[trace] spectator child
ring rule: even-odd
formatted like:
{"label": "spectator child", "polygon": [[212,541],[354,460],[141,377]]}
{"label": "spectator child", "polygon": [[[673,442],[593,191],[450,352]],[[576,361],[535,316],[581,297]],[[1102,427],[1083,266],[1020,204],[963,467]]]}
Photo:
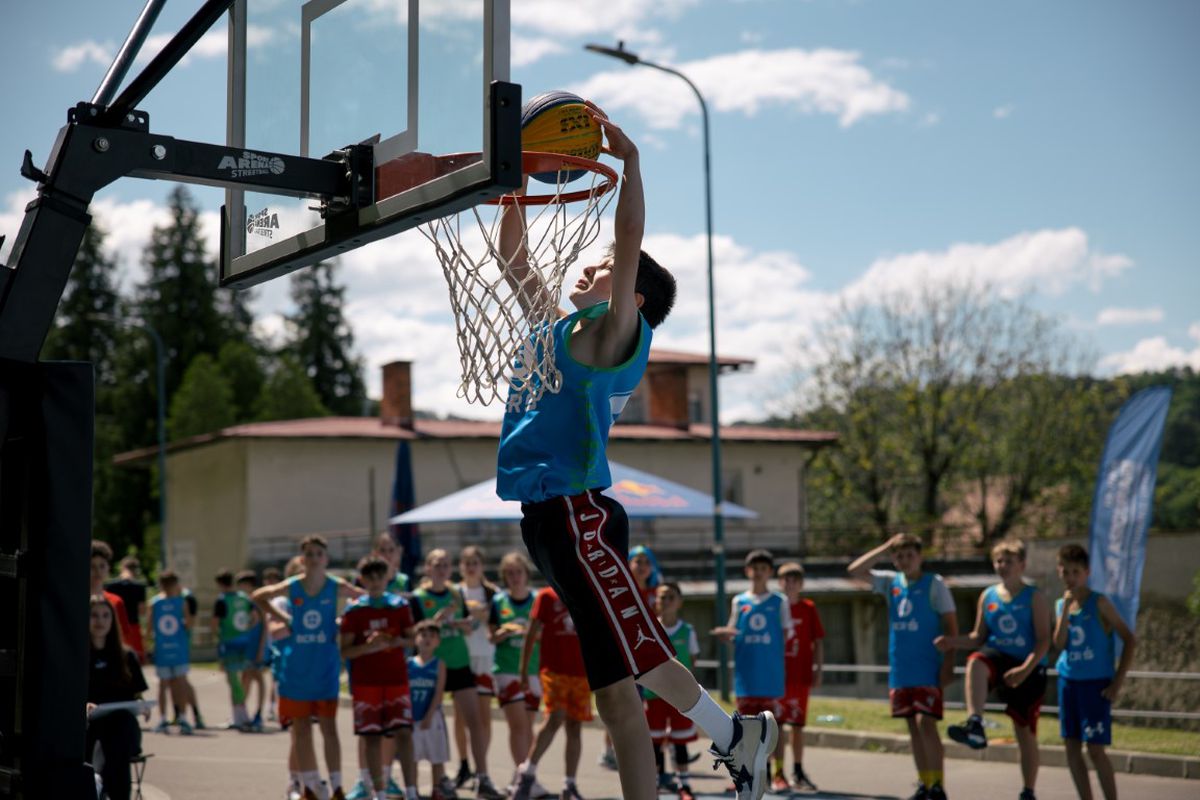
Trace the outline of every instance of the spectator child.
{"label": "spectator child", "polygon": [[[467,608],[471,626],[464,637],[468,649],[471,670],[474,677],[479,709],[479,721],[478,734],[480,741],[478,748],[483,754],[484,762],[477,759],[476,768],[486,774],[487,756],[491,739],[491,700],[495,693],[492,674],[495,646],[490,640],[488,624],[491,600],[500,589],[485,578],[484,572],[485,552],[474,545],[465,547],[460,553],[459,570],[462,580],[460,587]],[[454,722],[456,744],[461,755],[460,770],[455,782],[462,786],[471,774],[465,755],[468,729],[465,719],[457,715]],[[476,752],[475,742],[471,741],[471,751]]]}
{"label": "spectator child", "polygon": [[[1060,651],[1057,662],[1060,727],[1072,779],[1080,800],[1091,800],[1093,796],[1082,747],[1085,743],[1106,800],[1116,800],[1118,795],[1113,767],[1105,749],[1111,742],[1111,706],[1118,696],[1125,676],[1131,666],[1136,643],[1135,637],[1108,598],[1088,587],[1090,565],[1087,551],[1079,545],[1066,545],[1058,553],[1057,572],[1066,590],[1055,606],[1056,625],[1053,636],[1054,645]],[[1114,633],[1122,639],[1123,649],[1114,674]]]}
{"label": "spectator child", "polygon": [[1037,724],[1046,687],[1046,656],[1051,640],[1050,607],[1043,592],[1023,582],[1027,554],[1022,542],[1014,540],[999,543],[992,550],[993,567],[1000,581],[980,594],[974,628],[970,634],[954,637],[940,637],[934,642],[944,653],[956,649],[974,650],[967,659],[966,694],[968,717],[964,724],[948,726],[950,739],[976,749],[986,748],[988,740],[982,723],[988,692],[995,690],[1006,705],[1006,712],[1013,721],[1024,785],[1020,800],[1036,800],[1034,791],[1039,764]]}
{"label": "spectator child", "polygon": [[122,621],[122,635],[128,634],[125,644],[136,652],[140,661],[145,664],[145,648],[143,640],[142,622],[146,620],[147,604],[147,586],[142,578],[140,562],[136,556],[129,555],[120,560],[118,578],[106,584],[105,589],[121,597],[123,602],[126,619]]}
{"label": "spectator child", "polygon": [[385,591],[388,578],[388,564],[377,556],[366,556],[358,565],[360,581],[368,593],[348,605],[340,622],[340,642],[343,658],[349,662],[350,685],[353,702],[355,734],[365,743],[367,768],[363,769],[359,784],[346,800],[386,800],[389,791],[382,744],[384,737],[395,738],[408,798],[414,800],[417,796],[412,740],[412,708],[404,647],[409,646],[414,620],[411,606],[404,597]]}
{"label": "spectator child", "polygon": [[116,613],[116,620],[123,642],[128,642],[136,639],[140,640],[140,634],[131,623],[124,601],[121,596],[105,588],[105,583],[110,574],[113,554],[109,545],[102,541],[92,539],[91,546],[90,579],[90,595],[104,595]]}
{"label": "spectator child", "polygon": [[449,742],[442,708],[447,678],[446,665],[436,654],[441,642],[441,625],[433,620],[425,619],[414,627],[416,654],[408,659],[407,664],[412,701],[412,711],[415,727],[413,734],[413,755],[414,765],[426,760],[431,764],[433,779],[431,800],[452,800],[457,797],[453,783],[445,772],[445,765],[449,760]]}
{"label": "spectator child", "polygon": [[[532,567],[524,555],[511,551],[501,559],[499,568],[500,576],[505,589],[492,597],[489,620],[489,627],[494,648],[493,675],[496,698],[505,716],[509,729],[508,741],[514,769],[527,756],[532,740],[532,719],[526,703],[526,688],[520,680],[520,660],[535,597],[529,586]],[[536,692],[530,691],[528,695],[540,697],[540,685]],[[516,783],[515,775],[511,784]]]}
{"label": "spectator child", "polygon": [[160,593],[153,597],[150,604],[150,620],[153,633],[155,670],[160,682],[159,702],[160,722],[155,731],[166,734],[168,728],[166,694],[169,690],[174,708],[174,721],[182,734],[189,735],[194,731],[184,717],[189,704],[187,676],[190,663],[190,638],[195,618],[195,601],[189,596],[184,597],[178,576],[173,570],[167,569],[159,574]]}
{"label": "spectator child", "polygon": [[[921,540],[914,535],[901,533],[856,559],[848,568],[850,575],[858,580],[869,580],[873,591],[885,597],[889,611],[889,690],[893,718],[906,718],[920,785],[910,800],[945,800],[944,777],[944,751],[936,725],[943,715],[943,689],[953,678],[954,660],[943,656],[933,642],[939,636],[955,637],[958,631],[953,599],[941,576],[922,571]],[[895,571],[871,570],[872,565],[890,553]]]}
{"label": "spectator child", "polygon": [[[690,760],[686,744],[698,740],[697,731],[694,723],[672,706],[647,689],[644,693],[646,708],[646,715],[659,772],[659,790],[677,793],[680,800],[694,800],[694,795],[689,784],[688,767]],[[658,584],[655,595],[657,615],[675,650],[676,658],[691,671],[700,650],[694,627],[680,617],[683,603],[681,587],[675,582],[667,582]],[[662,748],[669,740],[671,744],[677,784],[665,771],[665,756]]]}
{"label": "spectator child", "polygon": [[[255,714],[247,726],[251,731],[263,732],[263,708],[266,698],[265,675],[269,660],[267,646],[269,639],[263,616],[257,609],[252,607],[249,628],[241,639],[241,646],[246,658],[242,674],[242,682],[245,699],[249,702],[252,687],[258,687],[258,700]],[[235,577],[235,584],[239,592],[250,597],[258,587],[257,574],[252,570],[242,570]]]}
{"label": "spectator child", "polygon": [[[135,652],[122,643],[116,612],[111,603],[103,594],[92,594],[90,602],[89,643],[89,674],[87,698],[89,719],[86,738],[86,759],[98,767],[105,794],[110,800],[129,800],[131,791],[130,760],[141,752],[141,732],[134,713],[118,710],[92,718],[94,707],[102,704],[135,701],[148,689]],[[148,721],[150,712],[144,712]]]}
{"label": "spectator child", "polygon": [[778,791],[787,791],[791,788],[815,793],[816,788],[802,767],[804,734],[811,689],[820,686],[824,660],[823,641],[825,634],[819,613],[812,600],[802,597],[804,582],[804,569],[799,563],[790,562],[779,568],[778,579],[789,606],[791,630],[785,644],[785,693],[778,719],[781,726],[787,723],[791,728],[791,741],[793,757],[793,780],[790,786],[785,776],[783,757],[778,758],[774,788]]}

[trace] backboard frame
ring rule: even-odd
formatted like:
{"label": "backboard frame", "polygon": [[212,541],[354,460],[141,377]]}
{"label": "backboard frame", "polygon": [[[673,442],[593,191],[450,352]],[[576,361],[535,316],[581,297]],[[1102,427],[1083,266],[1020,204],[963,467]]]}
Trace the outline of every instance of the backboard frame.
{"label": "backboard frame", "polygon": [[[461,211],[519,188],[522,182],[520,131],[521,87],[509,82],[510,46],[509,0],[482,0],[484,26],[481,159],[465,167],[379,201],[329,217],[315,227],[247,253],[247,213],[244,188],[228,188],[221,212],[220,284],[225,287],[246,288],[416,226],[428,220]],[[235,0],[229,12],[229,46],[227,146],[246,148],[247,0]],[[376,169],[390,160],[412,151],[416,144],[416,92],[410,90],[417,80],[417,23],[421,0],[407,0],[409,25],[408,57],[409,61],[408,124],[405,130],[371,143]],[[347,0],[307,0],[302,7],[302,35],[307,44],[311,24],[343,3]],[[301,58],[301,154],[307,156],[309,105],[308,96],[309,60]]]}

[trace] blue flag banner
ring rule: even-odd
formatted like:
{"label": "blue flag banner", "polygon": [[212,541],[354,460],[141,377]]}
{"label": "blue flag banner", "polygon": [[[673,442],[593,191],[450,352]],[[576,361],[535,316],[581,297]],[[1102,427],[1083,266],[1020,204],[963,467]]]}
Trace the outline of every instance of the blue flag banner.
{"label": "blue flag banner", "polygon": [[1135,627],[1146,548],[1147,533],[1151,521],[1159,451],[1171,395],[1170,387],[1151,387],[1137,393],[1124,404],[1109,432],[1101,462],[1093,503],[1089,538],[1090,566],[1089,588],[1107,595],[1132,631]]}

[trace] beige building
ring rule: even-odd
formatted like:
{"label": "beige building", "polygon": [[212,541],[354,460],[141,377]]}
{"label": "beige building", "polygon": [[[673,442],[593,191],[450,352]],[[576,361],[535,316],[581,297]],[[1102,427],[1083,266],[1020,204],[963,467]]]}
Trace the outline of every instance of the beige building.
{"label": "beige building", "polygon": [[[206,606],[214,594],[212,576],[222,565],[235,569],[284,563],[305,533],[321,533],[330,541],[333,564],[349,565],[368,549],[369,532],[386,527],[398,441],[410,443],[417,505],[493,477],[500,423],[415,418],[411,404],[411,364],[402,361],[385,365],[380,419],[332,417],[245,424],[170,443],[167,456],[167,559]],[[615,460],[707,493],[711,492],[711,470],[707,358],[655,349],[644,380],[611,433],[609,453]],[[805,522],[805,468],[816,449],[835,443],[836,433],[739,426],[721,428],[724,496],[759,513],[757,521],[725,523],[729,548],[736,550],[759,545],[794,551],[803,534]],[[633,538],[658,548],[711,559],[712,527],[710,520],[634,522]],[[481,543],[493,554],[521,545],[516,524],[422,525],[423,548]],[[157,450],[150,448],[118,455],[116,463],[128,466],[150,465]],[[725,358],[720,362],[723,372],[746,368],[751,361]]]}

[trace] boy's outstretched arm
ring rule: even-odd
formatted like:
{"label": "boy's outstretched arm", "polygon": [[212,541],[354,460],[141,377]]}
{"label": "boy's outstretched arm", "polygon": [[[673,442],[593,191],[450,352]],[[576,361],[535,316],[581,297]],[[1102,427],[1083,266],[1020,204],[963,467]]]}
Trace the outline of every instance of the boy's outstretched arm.
{"label": "boy's outstretched arm", "polygon": [[1123,650],[1114,677],[1110,683],[1102,692],[1103,696],[1111,702],[1116,700],[1126,675],[1132,664],[1134,652],[1136,645],[1136,637],[1126,624],[1120,614],[1107,596],[1101,596],[1098,600],[1097,607],[1103,622],[1116,633],[1123,643]]}
{"label": "boy's outstretched arm", "polygon": [[[510,288],[515,292],[523,312],[528,316],[532,308],[544,307],[546,303],[546,289],[538,273],[530,268],[526,243],[525,229],[527,222],[525,206],[509,201],[502,204],[498,250],[500,269]],[[528,182],[526,175],[522,188],[513,194],[521,195],[525,193]],[[560,308],[559,316],[564,315]]]}

